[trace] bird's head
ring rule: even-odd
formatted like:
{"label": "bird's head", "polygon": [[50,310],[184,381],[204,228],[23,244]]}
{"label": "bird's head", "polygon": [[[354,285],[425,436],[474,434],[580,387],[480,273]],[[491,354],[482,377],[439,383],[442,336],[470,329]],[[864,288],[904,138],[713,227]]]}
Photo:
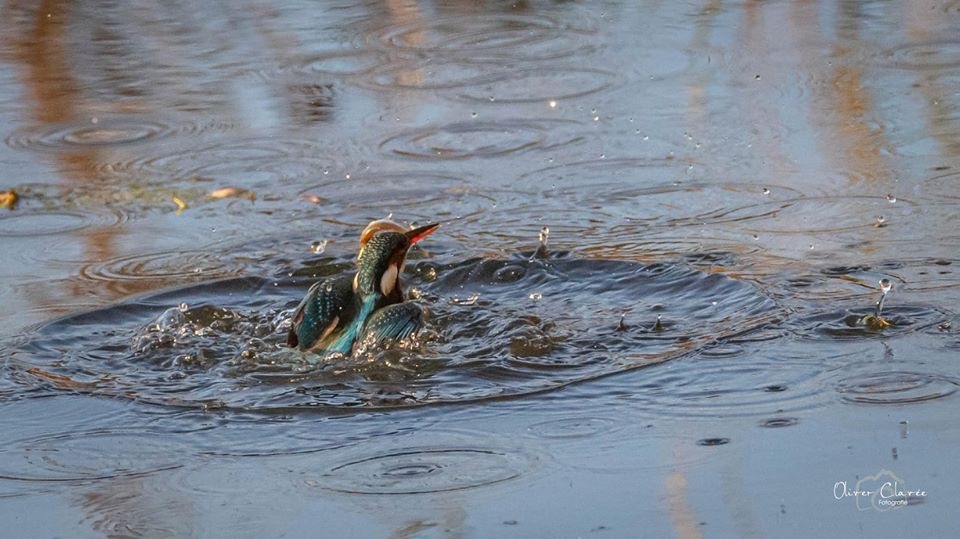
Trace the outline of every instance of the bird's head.
{"label": "bird's head", "polygon": [[[376,296],[388,297],[399,289],[399,277],[403,269],[407,252],[411,246],[436,230],[440,224],[434,223],[408,230],[394,228],[395,222],[371,232],[367,237],[361,236],[362,247],[357,262],[357,271],[353,284],[354,292],[361,297]],[[364,232],[368,231],[374,223],[370,224]]]}

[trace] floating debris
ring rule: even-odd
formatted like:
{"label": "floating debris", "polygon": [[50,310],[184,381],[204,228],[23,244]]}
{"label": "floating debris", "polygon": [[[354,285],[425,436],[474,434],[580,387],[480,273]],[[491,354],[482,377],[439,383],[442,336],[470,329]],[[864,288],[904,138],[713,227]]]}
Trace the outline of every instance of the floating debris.
{"label": "floating debris", "polygon": [[224,187],[210,192],[209,196],[214,199],[233,198],[243,198],[251,201],[252,202],[256,200],[256,196],[254,192],[245,189],[234,187]]}
{"label": "floating debris", "polygon": [[12,209],[16,204],[19,198],[18,194],[13,190],[8,191],[0,192],[0,208],[8,208]]}
{"label": "floating debris", "polygon": [[173,195],[172,198],[173,202],[177,205],[177,215],[182,214],[184,210],[188,208],[187,203],[177,196]]}

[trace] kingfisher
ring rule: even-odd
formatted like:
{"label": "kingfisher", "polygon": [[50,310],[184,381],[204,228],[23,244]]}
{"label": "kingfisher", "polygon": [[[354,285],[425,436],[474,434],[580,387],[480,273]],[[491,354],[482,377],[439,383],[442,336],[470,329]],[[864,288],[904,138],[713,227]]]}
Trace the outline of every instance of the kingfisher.
{"label": "kingfisher", "polygon": [[404,302],[400,280],[407,252],[410,247],[436,230],[439,224],[434,223],[408,230],[391,221],[381,220],[370,223],[361,235],[356,271],[353,275],[325,279],[312,285],[294,313],[287,342],[289,346],[305,351],[350,354],[358,340],[365,346],[406,339],[423,327],[423,311],[417,304]]}

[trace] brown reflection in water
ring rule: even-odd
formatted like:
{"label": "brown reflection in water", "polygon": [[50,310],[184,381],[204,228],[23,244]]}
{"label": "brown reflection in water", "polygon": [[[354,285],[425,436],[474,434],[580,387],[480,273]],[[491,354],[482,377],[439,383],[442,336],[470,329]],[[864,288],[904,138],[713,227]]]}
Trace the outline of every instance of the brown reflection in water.
{"label": "brown reflection in water", "polygon": [[[72,46],[68,32],[71,2],[67,0],[45,0],[33,10],[32,18],[23,18],[31,25],[22,37],[18,37],[12,32],[7,33],[6,45],[12,50],[12,60],[21,66],[22,81],[32,118],[37,125],[42,127],[81,121],[78,108],[83,101],[79,86],[71,74],[73,70],[69,55]],[[99,181],[94,166],[102,160],[99,154],[93,147],[80,150],[56,153],[54,158],[60,176],[73,183],[86,183]],[[77,232],[84,247],[86,260],[105,260],[115,256],[115,239],[122,231],[119,226],[92,228]],[[27,289],[27,294],[36,306],[45,307],[65,300],[62,292],[34,286]],[[33,3],[20,4],[14,0],[4,8],[7,13],[30,13]],[[89,296],[87,286],[68,286],[67,297],[85,298]]]}
{"label": "brown reflection in water", "polygon": [[398,528],[390,534],[391,539],[408,539],[420,536],[424,531],[434,528],[439,528],[446,537],[464,537],[468,535],[465,526],[467,515],[462,499],[451,505],[449,500],[443,503],[448,506],[444,508],[439,521],[429,520],[418,518],[408,520],[401,522]]}
{"label": "brown reflection in water", "polygon": [[[700,134],[709,124],[709,103],[706,88],[713,81],[709,70],[704,70],[695,76],[695,81],[687,86],[688,98],[687,115],[694,128],[701,130]],[[721,0],[709,0],[697,15],[695,29],[692,42],[689,48],[693,53],[692,57],[712,58],[712,52],[710,44],[710,34],[717,17],[721,12]]]}
{"label": "brown reflection in water", "polygon": [[740,89],[737,93],[741,99],[738,109],[744,111],[748,125],[744,126],[744,132],[751,134],[751,143],[757,154],[762,155],[767,169],[764,174],[774,177],[783,177],[793,169],[783,131],[784,121],[779,114],[777,104],[782,98],[776,93],[778,85],[770,83],[764,79],[784,76],[783,72],[769,74],[761,71],[784,69],[782,65],[778,66],[769,60],[771,44],[765,33],[777,30],[777,21],[769,22],[764,17],[764,10],[770,5],[759,0],[750,0],[744,5],[743,19],[736,48],[732,54],[741,63],[739,73],[734,74],[742,79],[733,82]]}
{"label": "brown reflection in water", "polygon": [[[864,67],[851,53],[851,49],[862,47],[859,26],[861,16],[859,3],[841,2],[836,21],[838,40],[829,48],[829,57],[823,57],[828,39],[823,33],[818,22],[816,4],[797,2],[790,5],[790,27],[800,53],[800,68],[809,73],[809,80],[821,82],[814,85],[809,105],[809,112],[820,152],[832,170],[844,171],[849,180],[865,180],[873,183],[890,181],[894,176],[883,156],[883,150],[888,144],[881,119],[875,109],[870,89],[864,85]],[[870,126],[874,122],[879,123],[880,127]]]}
{"label": "brown reflection in water", "polygon": [[[939,69],[916,70],[916,80],[912,86],[918,90],[917,94],[922,97],[920,105],[927,112],[926,117],[928,126],[923,132],[928,133],[939,143],[941,155],[945,157],[960,157],[960,103],[955,99],[959,95],[955,84],[943,83],[944,72]],[[943,24],[942,4],[936,0],[919,0],[902,5],[905,12],[904,17],[907,22],[907,33],[912,43],[924,43],[934,41],[935,37],[930,29]]]}
{"label": "brown reflection in water", "polygon": [[169,489],[159,489],[155,492],[144,486],[151,480],[147,477],[122,477],[95,482],[88,491],[80,495],[79,504],[89,516],[85,521],[93,531],[108,537],[183,537],[195,534],[197,529],[194,523],[192,501],[188,499],[181,499],[169,494]]}
{"label": "brown reflection in water", "polygon": [[[698,521],[690,505],[687,495],[688,480],[686,473],[677,468],[664,477],[664,485],[666,493],[666,501],[668,512],[676,537],[684,539],[702,539],[704,536],[699,527]],[[678,456],[677,461],[682,462],[683,458]]]}

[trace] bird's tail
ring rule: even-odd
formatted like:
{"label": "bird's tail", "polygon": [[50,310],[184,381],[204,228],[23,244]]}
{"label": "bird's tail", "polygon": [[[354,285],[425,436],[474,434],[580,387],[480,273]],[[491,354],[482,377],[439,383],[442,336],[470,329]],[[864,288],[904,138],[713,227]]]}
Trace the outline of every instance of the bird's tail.
{"label": "bird's tail", "polygon": [[374,293],[363,300],[360,308],[350,324],[341,335],[327,350],[331,352],[337,352],[345,354],[350,354],[354,343],[361,332],[367,320],[374,311],[378,298]]}

